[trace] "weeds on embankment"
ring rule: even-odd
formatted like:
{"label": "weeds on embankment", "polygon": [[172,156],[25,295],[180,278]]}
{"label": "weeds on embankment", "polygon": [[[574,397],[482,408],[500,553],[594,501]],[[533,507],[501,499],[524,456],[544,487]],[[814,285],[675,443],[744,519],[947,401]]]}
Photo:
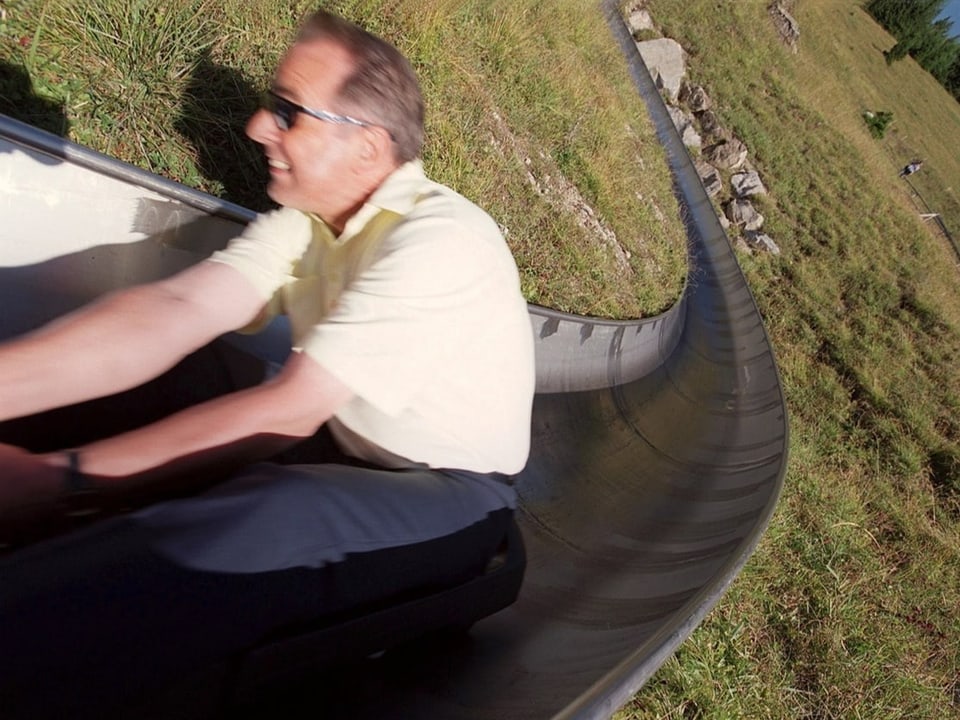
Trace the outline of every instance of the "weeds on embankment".
{"label": "weeds on embankment", "polygon": [[[653,315],[670,306],[680,293],[686,275],[686,242],[664,157],[619,51],[599,12],[586,12],[574,2],[551,8],[533,0],[464,3],[453,0],[344,0],[324,4],[392,40],[414,61],[428,103],[425,163],[428,173],[482,205],[501,223],[520,267],[524,294],[531,302],[583,314],[626,318]],[[178,0],[164,4],[146,0],[22,0],[8,4],[0,30],[0,62],[20,83],[3,91],[5,113],[32,107],[27,98],[42,98],[45,110],[61,109],[61,122],[25,113],[24,119],[46,127],[69,126],[69,138],[168,177],[260,210],[269,206],[262,189],[266,179],[259,150],[242,132],[300,18],[316,4],[305,0]]]}

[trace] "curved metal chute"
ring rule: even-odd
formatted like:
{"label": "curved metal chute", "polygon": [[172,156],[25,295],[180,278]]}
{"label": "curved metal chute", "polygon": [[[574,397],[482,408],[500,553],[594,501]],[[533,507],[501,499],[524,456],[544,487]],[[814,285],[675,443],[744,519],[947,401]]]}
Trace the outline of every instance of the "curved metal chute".
{"label": "curved metal chute", "polygon": [[[682,299],[664,315],[635,322],[614,322],[529,308],[537,345],[538,394],[535,400],[532,455],[527,468],[517,479],[529,566],[517,603],[477,624],[464,641],[368,662],[338,678],[339,688],[317,696],[329,718],[607,718],[634,694],[703,619],[750,556],[774,510],[786,470],[788,431],[785,405],[772,351],[757,308],[707,196],[613,2],[604,3],[608,20],[625,53],[667,153],[687,220],[691,249],[690,276]],[[252,217],[250,212],[0,116],[0,206],[0,337],[10,337],[46,321],[108,289],[170,274],[221,245]],[[247,348],[277,360],[286,352],[284,327],[274,326]]]}

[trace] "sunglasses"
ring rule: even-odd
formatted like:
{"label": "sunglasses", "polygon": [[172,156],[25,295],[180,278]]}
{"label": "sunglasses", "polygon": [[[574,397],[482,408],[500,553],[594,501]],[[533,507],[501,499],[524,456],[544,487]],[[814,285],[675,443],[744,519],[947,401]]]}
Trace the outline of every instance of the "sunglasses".
{"label": "sunglasses", "polygon": [[[348,124],[360,127],[379,127],[386,130],[383,126],[357,119],[349,116],[332,113],[327,111],[308,108],[293,102],[279,95],[275,91],[270,90],[263,94],[263,107],[271,113],[278,128],[282,131],[286,131],[294,126],[298,112],[320,120],[336,124]],[[396,141],[393,133],[387,130],[390,139]]]}

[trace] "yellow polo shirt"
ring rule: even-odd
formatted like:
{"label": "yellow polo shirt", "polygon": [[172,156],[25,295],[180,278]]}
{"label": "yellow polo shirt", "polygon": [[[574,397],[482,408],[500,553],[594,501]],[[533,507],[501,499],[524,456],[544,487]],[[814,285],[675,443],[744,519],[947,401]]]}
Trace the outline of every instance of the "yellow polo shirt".
{"label": "yellow polo shirt", "polygon": [[480,208],[453,191],[426,178],[418,160],[396,170],[336,237],[320,219],[289,208],[262,215],[213,260],[227,263],[246,276],[266,300],[269,314],[284,312],[290,317],[295,350],[305,352],[352,390],[355,396],[330,422],[331,430],[347,453],[394,468],[414,463],[484,472],[516,473],[524,466],[529,450],[534,374],[532,331],[514,260],[495,222]]}

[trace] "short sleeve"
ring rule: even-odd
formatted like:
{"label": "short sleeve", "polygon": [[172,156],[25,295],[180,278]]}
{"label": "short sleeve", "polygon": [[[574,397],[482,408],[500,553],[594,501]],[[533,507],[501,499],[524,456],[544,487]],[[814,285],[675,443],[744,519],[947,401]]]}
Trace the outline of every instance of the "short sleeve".
{"label": "short sleeve", "polygon": [[312,238],[312,221],[307,215],[296,210],[282,208],[259,216],[236,238],[224,249],[213,254],[210,259],[233,267],[251,282],[265,302],[274,296],[277,290],[289,281],[293,267],[306,250]]}

